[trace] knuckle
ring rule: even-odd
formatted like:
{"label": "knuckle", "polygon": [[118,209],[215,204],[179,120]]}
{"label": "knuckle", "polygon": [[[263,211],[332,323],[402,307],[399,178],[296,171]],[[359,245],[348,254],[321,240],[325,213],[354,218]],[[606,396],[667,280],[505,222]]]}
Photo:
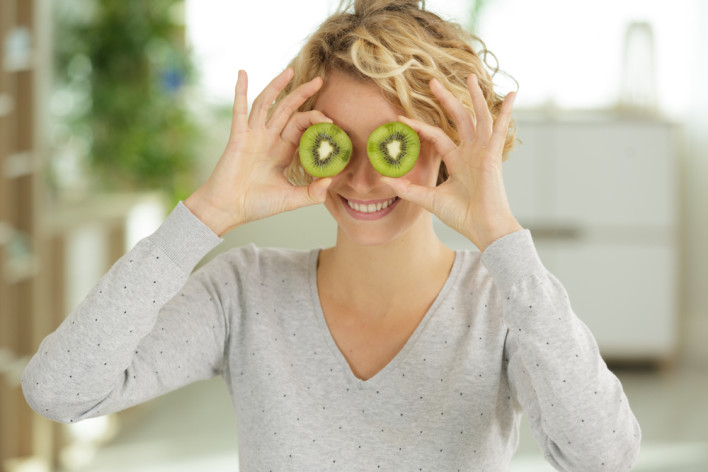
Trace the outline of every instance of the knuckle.
{"label": "knuckle", "polygon": [[294,105],[290,103],[285,103],[283,107],[282,112],[285,116],[289,117],[293,114],[296,109]]}

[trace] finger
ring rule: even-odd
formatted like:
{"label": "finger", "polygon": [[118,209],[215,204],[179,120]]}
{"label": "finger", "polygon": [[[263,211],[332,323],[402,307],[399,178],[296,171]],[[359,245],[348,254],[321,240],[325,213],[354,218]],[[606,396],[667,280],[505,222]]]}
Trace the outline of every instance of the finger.
{"label": "finger", "polygon": [[298,186],[292,188],[292,195],[288,197],[286,204],[285,211],[288,211],[307,206],[324,203],[327,194],[327,190],[332,180],[331,178],[322,178],[314,181],[307,186]]}
{"label": "finger", "polygon": [[495,124],[493,134],[490,143],[491,148],[502,152],[504,147],[508,133],[514,103],[516,96],[516,92],[510,92],[505,98],[502,107]]}
{"label": "finger", "polygon": [[458,98],[454,96],[451,92],[442,86],[436,79],[431,79],[430,84],[431,90],[436,97],[441,102],[443,106],[452,116],[456,124],[459,136],[462,141],[473,140],[475,135],[475,124],[470,112],[462,104]]}
{"label": "finger", "polygon": [[278,131],[283,129],[293,113],[309,98],[315,94],[321,88],[323,81],[319,76],[312,80],[298,87],[278,104],[274,110],[267,124],[267,128]]}
{"label": "finger", "polygon": [[458,147],[443,130],[437,127],[418,120],[413,119],[403,116],[399,116],[398,120],[408,125],[416,131],[422,139],[432,145],[437,154],[444,158],[450,153]]}
{"label": "finger", "polygon": [[293,69],[288,67],[270,82],[254,101],[252,111],[249,120],[249,126],[254,127],[264,124],[270,107],[273,102],[291,79],[294,73]]}
{"label": "finger", "polygon": [[470,74],[467,79],[467,83],[468,89],[471,95],[476,121],[476,136],[482,136],[487,138],[492,134],[493,119],[488,106],[487,102],[479,84],[478,77],[474,74]]}
{"label": "finger", "polygon": [[232,132],[245,129],[248,123],[248,111],[247,92],[248,80],[246,72],[242,70],[239,70],[238,77],[235,89],[235,95],[233,107],[232,128]]}
{"label": "finger", "polygon": [[334,122],[319,110],[312,110],[307,112],[295,113],[282,131],[281,136],[283,140],[293,146],[297,146],[304,131],[310,126],[319,123],[326,122],[330,123]]}
{"label": "finger", "polygon": [[394,191],[399,197],[416,204],[431,212],[433,212],[435,198],[435,187],[427,187],[411,183],[411,182],[403,178],[393,178],[382,176],[381,181],[393,189]]}

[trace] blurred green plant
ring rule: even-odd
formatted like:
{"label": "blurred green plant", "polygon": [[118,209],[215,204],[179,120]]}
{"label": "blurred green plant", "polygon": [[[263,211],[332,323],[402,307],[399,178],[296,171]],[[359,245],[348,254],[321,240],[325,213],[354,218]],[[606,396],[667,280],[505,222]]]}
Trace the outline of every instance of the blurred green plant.
{"label": "blurred green plant", "polygon": [[56,80],[75,95],[74,103],[84,102],[86,106],[76,106],[65,118],[71,131],[84,140],[91,177],[102,191],[161,189],[174,200],[185,198],[193,188],[192,181],[200,131],[187,106],[187,86],[194,80],[195,70],[185,44],[183,13],[183,2],[179,0],[85,0],[73,3],[66,1],[56,14],[55,44]]}
{"label": "blurred green plant", "polygon": [[468,26],[473,34],[478,34],[480,25],[480,18],[484,9],[493,0],[468,0],[469,4],[469,15]]}

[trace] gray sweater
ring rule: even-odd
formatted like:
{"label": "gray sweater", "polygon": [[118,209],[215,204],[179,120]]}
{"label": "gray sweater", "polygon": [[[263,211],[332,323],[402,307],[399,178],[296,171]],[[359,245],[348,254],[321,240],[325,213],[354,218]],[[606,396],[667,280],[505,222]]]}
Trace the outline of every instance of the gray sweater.
{"label": "gray sweater", "polygon": [[195,381],[222,375],[232,396],[238,424],[240,471],[505,471],[517,446],[520,413],[528,415],[534,434],[548,461],[560,471],[629,471],[639,453],[640,431],[618,379],[608,370],[588,329],[573,312],[563,287],[541,264],[528,231],[518,231],[495,242],[482,253],[459,251],[448,279],[419,326],[396,357],[373,378],[363,381],[355,377],[329,333],[320,307],[316,281],[317,252],[246,247],[228,251],[192,274],[197,262],[221,241],[180,203],[159,229],[120,259],[54,333],[46,337],[24,372],[22,386],[29,405],[40,414],[59,422],[72,422],[124,409]]}

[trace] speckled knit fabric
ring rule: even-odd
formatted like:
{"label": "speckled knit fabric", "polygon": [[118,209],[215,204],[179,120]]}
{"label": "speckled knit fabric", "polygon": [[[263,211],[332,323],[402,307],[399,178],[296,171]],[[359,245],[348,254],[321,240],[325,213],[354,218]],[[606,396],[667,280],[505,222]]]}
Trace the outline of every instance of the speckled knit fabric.
{"label": "speckled knit fabric", "polygon": [[46,338],[24,372],[23,387],[28,403],[39,413],[56,421],[71,422],[120,410],[201,379],[222,375],[230,391],[237,416],[241,471],[505,471],[518,443],[518,425],[522,411],[529,416],[534,434],[549,461],[560,471],[629,471],[639,453],[640,431],[620,384],[603,363],[592,335],[572,311],[564,287],[540,264],[529,231],[518,231],[495,242],[482,254],[459,251],[446,284],[405,346],[383,370],[366,382],[355,377],[329,333],[320,306],[316,282],[317,252],[244,247],[226,252],[191,275],[194,265],[221,241],[180,203],[160,228],[120,259],[61,326]]}

